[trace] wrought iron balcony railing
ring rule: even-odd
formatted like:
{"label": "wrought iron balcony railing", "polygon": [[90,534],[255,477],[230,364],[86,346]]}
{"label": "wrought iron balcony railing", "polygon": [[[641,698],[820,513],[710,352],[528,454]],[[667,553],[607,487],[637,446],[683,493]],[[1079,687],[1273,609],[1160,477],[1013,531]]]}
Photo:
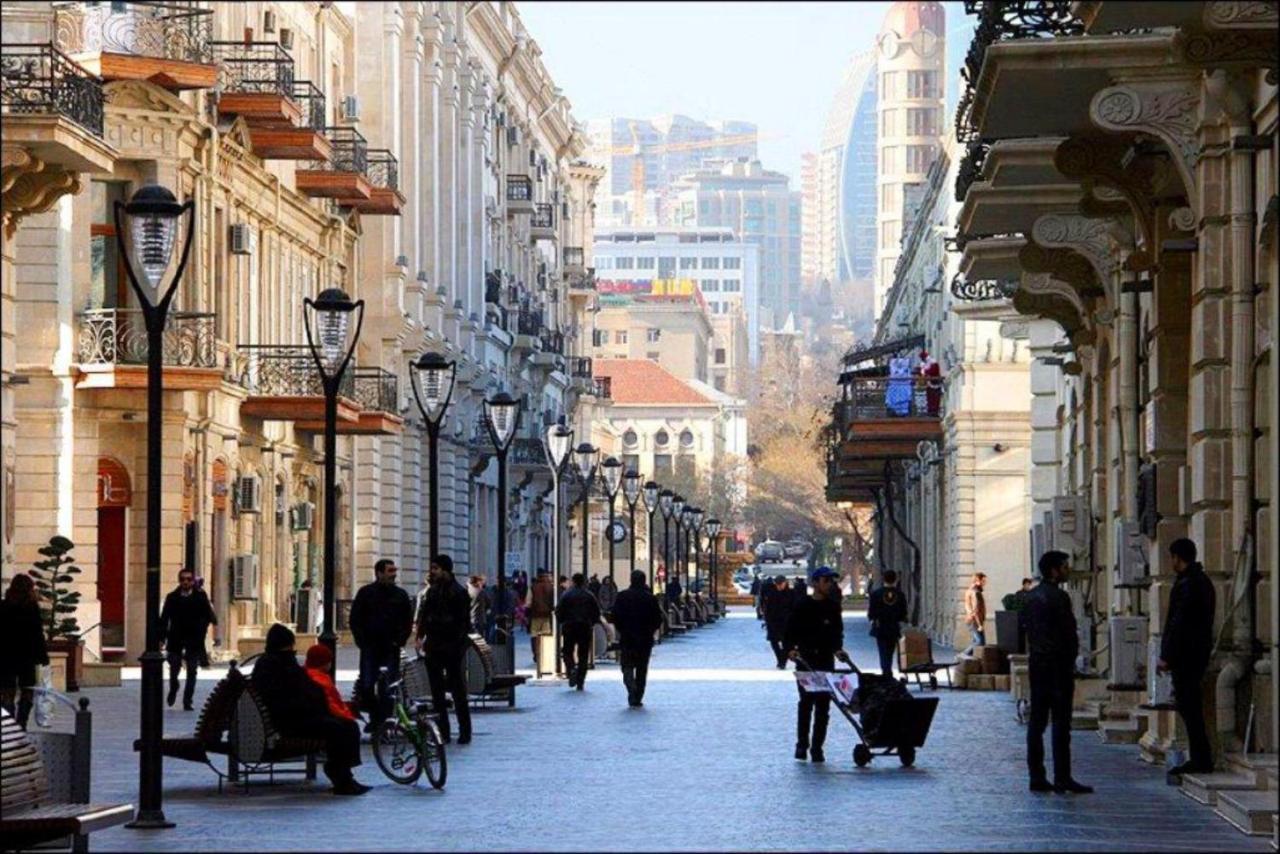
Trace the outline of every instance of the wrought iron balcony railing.
{"label": "wrought iron balcony railing", "polygon": [[533,197],[533,183],[527,175],[519,174],[509,174],[507,178],[507,201],[531,202]]}
{"label": "wrought iron balcony railing", "polygon": [[963,201],[971,185],[981,177],[985,158],[989,152],[990,146],[974,138],[968,143],[966,151],[957,167],[955,186],[955,197],[957,201]]}
{"label": "wrought iron balcony railing", "polygon": [[924,418],[941,416],[943,394],[942,377],[853,377],[845,385],[845,398],[835,404],[836,423],[845,425],[857,420],[879,420],[906,417]]}
{"label": "wrought iron balcony railing", "polygon": [[508,453],[508,460],[512,465],[533,466],[550,466],[542,442],[538,439],[527,437],[517,437],[512,440]]}
{"label": "wrought iron balcony railing", "polygon": [[395,415],[399,414],[398,379],[397,375],[379,367],[356,367],[352,369],[354,399],[362,410],[383,412]]}
{"label": "wrought iron balcony railing", "polygon": [[593,377],[593,360],[589,357],[573,357],[570,371],[572,378],[589,379]]}
{"label": "wrought iron balcony railing", "polygon": [[551,353],[563,355],[564,351],[564,336],[561,332],[549,329],[544,329],[540,336],[541,349],[545,353]]}
{"label": "wrought iron balcony railing", "polygon": [[500,270],[493,270],[485,274],[485,302],[496,305],[500,304],[502,293],[502,274]]}
{"label": "wrought iron balcony railing", "polygon": [[515,311],[516,325],[516,334],[535,337],[540,335],[544,327],[543,312],[522,308]]}
{"label": "wrought iron balcony railing", "polygon": [[324,128],[324,133],[332,145],[333,155],[326,167],[330,171],[367,174],[368,168],[368,153],[367,140],[353,127],[332,126]]}
{"label": "wrought iron balcony railing", "polygon": [[[104,308],[81,312],[77,346],[79,364],[147,365],[149,351],[146,328],[141,309]],[[218,368],[218,355],[215,336],[215,315],[208,313],[170,312],[162,339],[162,365],[175,367]]]}
{"label": "wrought iron balcony railing", "polygon": [[1017,282],[1009,282],[989,279],[970,282],[962,274],[957,273],[950,282],[950,290],[954,298],[961,301],[985,301],[1007,299],[1017,288]]}
{"label": "wrought iron balcony railing", "polygon": [[611,399],[611,377],[594,377],[592,380],[594,396],[601,399]]}
{"label": "wrought iron balcony railing", "polygon": [[102,80],[81,67],[51,44],[26,44],[0,43],[0,110],[4,115],[17,114],[59,115],[77,123],[95,136],[103,137],[103,99]]}
{"label": "wrought iron balcony railing", "polygon": [[325,95],[311,81],[303,80],[295,80],[292,89],[292,98],[302,107],[303,119],[303,126],[318,131],[326,130],[326,102]]}
{"label": "wrought iron balcony railing", "polygon": [[105,52],[166,59],[192,63],[212,64],[214,59],[211,43],[213,28],[213,9],[199,7],[193,2],[128,2],[112,1],[54,3],[54,24],[55,42],[60,49],[69,54]]}
{"label": "wrought iron balcony railing", "polygon": [[998,3],[987,0],[965,0],[965,13],[978,16],[978,22],[961,71],[964,87],[958,102],[955,123],[957,137],[960,142],[970,142],[977,138],[977,128],[973,126],[971,113],[975,95],[975,90],[988,47],[998,42],[1007,40],[1079,35],[1084,32],[1082,23],[1070,13],[1071,0],[1002,0]]}
{"label": "wrought iron balcony railing", "polygon": [[561,256],[562,264],[565,268],[572,267],[584,267],[585,255],[582,247],[564,247],[561,251]]}
{"label": "wrought iron balcony railing", "polygon": [[279,44],[271,42],[215,41],[210,43],[211,50],[218,63],[218,87],[220,91],[266,94],[274,94],[293,99],[295,66],[293,58]]}
{"label": "wrought iron balcony railing", "polygon": [[[239,348],[238,371],[235,381],[253,395],[267,397],[318,397],[324,394],[320,373],[308,345],[252,345],[240,344]],[[355,400],[355,373],[349,369],[345,372],[339,391],[340,396]]]}
{"label": "wrought iron balcony railing", "polygon": [[531,221],[531,227],[543,229],[551,229],[555,227],[555,220],[554,205],[547,203],[537,203]]}
{"label": "wrought iron balcony railing", "polygon": [[367,176],[372,186],[389,190],[398,191],[398,161],[389,149],[369,149],[367,156]]}

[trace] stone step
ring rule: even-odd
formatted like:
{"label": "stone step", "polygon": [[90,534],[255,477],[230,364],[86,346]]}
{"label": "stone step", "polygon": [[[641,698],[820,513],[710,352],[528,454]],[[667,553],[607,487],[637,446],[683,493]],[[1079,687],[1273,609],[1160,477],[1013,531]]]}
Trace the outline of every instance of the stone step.
{"label": "stone step", "polygon": [[1226,791],[1256,791],[1256,786],[1251,776],[1229,772],[1214,772],[1205,774],[1187,774],[1182,777],[1181,792],[1199,803],[1211,806],[1216,805],[1219,793]]}
{"label": "stone step", "polygon": [[1273,791],[1225,791],[1219,792],[1216,813],[1245,834],[1263,836],[1274,831],[1273,820],[1277,813],[1277,794]]}
{"label": "stone step", "polygon": [[1139,718],[1126,718],[1122,719],[1110,718],[1105,718],[1099,721],[1098,730],[1101,740],[1108,744],[1137,744],[1146,730],[1146,720]]}
{"label": "stone step", "polygon": [[1073,709],[1072,726],[1072,730],[1097,730],[1099,727],[1099,717],[1096,710],[1091,711],[1086,709]]}
{"label": "stone step", "polygon": [[1225,765],[1227,770],[1251,776],[1255,779],[1257,788],[1277,788],[1272,782],[1280,765],[1277,761],[1277,753],[1258,753],[1246,755],[1235,753],[1225,755]]}

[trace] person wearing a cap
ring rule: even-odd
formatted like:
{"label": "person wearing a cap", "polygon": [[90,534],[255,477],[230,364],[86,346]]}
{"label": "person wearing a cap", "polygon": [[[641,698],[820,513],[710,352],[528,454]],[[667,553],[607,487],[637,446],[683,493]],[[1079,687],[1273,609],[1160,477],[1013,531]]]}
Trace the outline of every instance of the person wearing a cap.
{"label": "person wearing a cap", "polygon": [[[812,593],[797,602],[786,624],[785,642],[789,657],[796,661],[797,670],[832,671],[837,658],[848,662],[848,656],[843,647],[843,619],[837,572],[823,565],[812,572]],[[802,761],[807,757],[817,764],[825,760],[823,749],[828,728],[831,694],[807,692],[797,683],[799,693],[795,758]]]}

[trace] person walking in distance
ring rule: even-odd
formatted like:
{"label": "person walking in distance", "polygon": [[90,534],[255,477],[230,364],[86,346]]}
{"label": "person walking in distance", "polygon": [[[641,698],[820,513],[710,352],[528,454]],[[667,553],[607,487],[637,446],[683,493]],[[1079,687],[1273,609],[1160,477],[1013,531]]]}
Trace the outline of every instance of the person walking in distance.
{"label": "person walking in distance", "polygon": [[646,685],[648,668],[656,633],[663,623],[664,618],[659,601],[647,586],[645,573],[638,570],[632,573],[629,589],[619,593],[613,607],[613,618],[619,634],[620,664],[628,696],[628,707],[637,708],[642,706]]}
{"label": "person walking in distance", "polygon": [[493,608],[493,598],[486,586],[486,580],[484,576],[479,574],[471,574],[467,589],[471,602],[471,632],[487,637],[487,628],[491,612]]}
{"label": "person walking in distance", "polygon": [[0,605],[0,705],[16,718],[18,725],[25,730],[34,704],[34,687],[36,683],[36,667],[49,665],[44,629],[33,577],[25,573],[19,573],[13,577]]}
{"label": "person walking in distance", "polygon": [[1197,559],[1197,546],[1188,538],[1174,540],[1169,549],[1176,578],[1171,590],[1157,667],[1158,672],[1172,672],[1175,705],[1187,731],[1190,753],[1189,760],[1171,770],[1171,774],[1208,773],[1215,769],[1204,720],[1202,682],[1212,651],[1216,590]]}
{"label": "person walking in distance", "polygon": [[391,714],[388,699],[378,695],[378,679],[381,668],[387,668],[391,682],[399,678],[401,651],[412,631],[413,605],[408,593],[396,584],[398,568],[392,559],[379,559],[374,566],[375,580],[358,589],[350,611],[349,622],[354,642],[359,649],[359,695],[370,719],[364,731],[372,732]]}
{"label": "person walking in distance", "polygon": [[217,619],[208,597],[203,590],[196,587],[194,571],[184,568],[179,571],[179,586],[167,595],[160,614],[160,630],[165,640],[166,656],[169,664],[170,676],[167,703],[172,708],[177,696],[180,670],[185,663],[187,671],[183,697],[183,710],[192,711],[195,686],[199,667],[209,665],[205,643],[209,626],[217,624]]}
{"label": "person walking in distance", "polygon": [[[1070,557],[1062,551],[1047,551],[1039,560],[1040,584],[1028,592],[1024,608],[1020,613],[1026,631],[1030,688],[1030,713],[1027,729],[1027,759],[1031,791],[1086,794],[1094,790],[1074,780],[1071,774],[1070,752],[1075,660],[1078,654],[1077,626],[1070,597],[1060,586],[1068,578]],[[1052,784],[1048,781],[1044,761],[1043,733],[1052,718],[1052,740],[1054,775]]]}
{"label": "person walking in distance", "polygon": [[572,577],[572,587],[561,596],[556,613],[561,627],[562,641],[562,656],[571,687],[583,691],[589,660],[593,628],[600,619],[600,610],[598,602],[585,587],[586,581],[582,573],[575,573]]}
{"label": "person walking in distance", "polygon": [[529,613],[530,624],[529,628],[532,652],[535,662],[539,655],[539,637],[552,635],[553,626],[552,622],[554,603],[554,591],[550,574],[544,570],[538,572],[530,592]]}
{"label": "person walking in distance", "polygon": [[894,654],[901,635],[901,624],[907,620],[907,606],[905,596],[897,587],[898,576],[895,570],[890,569],[883,572],[883,584],[872,592],[869,598],[868,613],[871,634],[876,640],[882,675],[893,676]]}
{"label": "person walking in distance", "polygon": [[971,643],[964,654],[971,654],[977,647],[986,645],[985,634],[986,608],[984,593],[986,575],[982,572],[976,572],[973,576],[971,585],[965,594],[965,620],[971,635]]}
{"label": "person walking in distance", "polygon": [[619,594],[618,588],[611,575],[606,577],[601,581],[600,589],[597,595],[597,599],[602,612],[607,615],[612,612]]}
{"label": "person walking in distance", "polygon": [[[822,566],[814,571],[812,593],[797,601],[787,620],[784,637],[788,656],[797,662],[797,670],[833,671],[836,658],[848,662],[848,656],[843,647],[843,622],[841,601],[837,585],[838,576],[830,567]],[[796,759],[805,760],[806,754],[813,763],[825,762],[823,750],[828,727],[831,697],[830,693],[811,693],[798,684]]]}
{"label": "person walking in distance", "polygon": [[458,745],[471,743],[472,729],[463,666],[471,617],[471,603],[469,593],[454,579],[452,558],[440,553],[432,559],[429,569],[429,586],[417,616],[417,638],[425,660],[432,698],[442,739],[447,744],[450,740],[450,728],[445,693],[447,689],[452,698],[458,722]]}
{"label": "person walking in distance", "polygon": [[797,600],[793,592],[789,589],[786,577],[778,574],[762,594],[766,632],[766,636],[773,651],[778,669],[786,669],[787,651],[785,644],[785,633],[788,622]]}

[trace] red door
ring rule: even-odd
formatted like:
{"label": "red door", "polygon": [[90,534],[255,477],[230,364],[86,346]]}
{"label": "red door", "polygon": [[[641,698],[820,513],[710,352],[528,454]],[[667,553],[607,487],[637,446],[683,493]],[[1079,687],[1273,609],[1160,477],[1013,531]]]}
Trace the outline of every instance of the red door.
{"label": "red door", "polygon": [[98,509],[98,597],[101,609],[101,631],[103,647],[124,647],[125,601],[125,507],[109,507]]}

